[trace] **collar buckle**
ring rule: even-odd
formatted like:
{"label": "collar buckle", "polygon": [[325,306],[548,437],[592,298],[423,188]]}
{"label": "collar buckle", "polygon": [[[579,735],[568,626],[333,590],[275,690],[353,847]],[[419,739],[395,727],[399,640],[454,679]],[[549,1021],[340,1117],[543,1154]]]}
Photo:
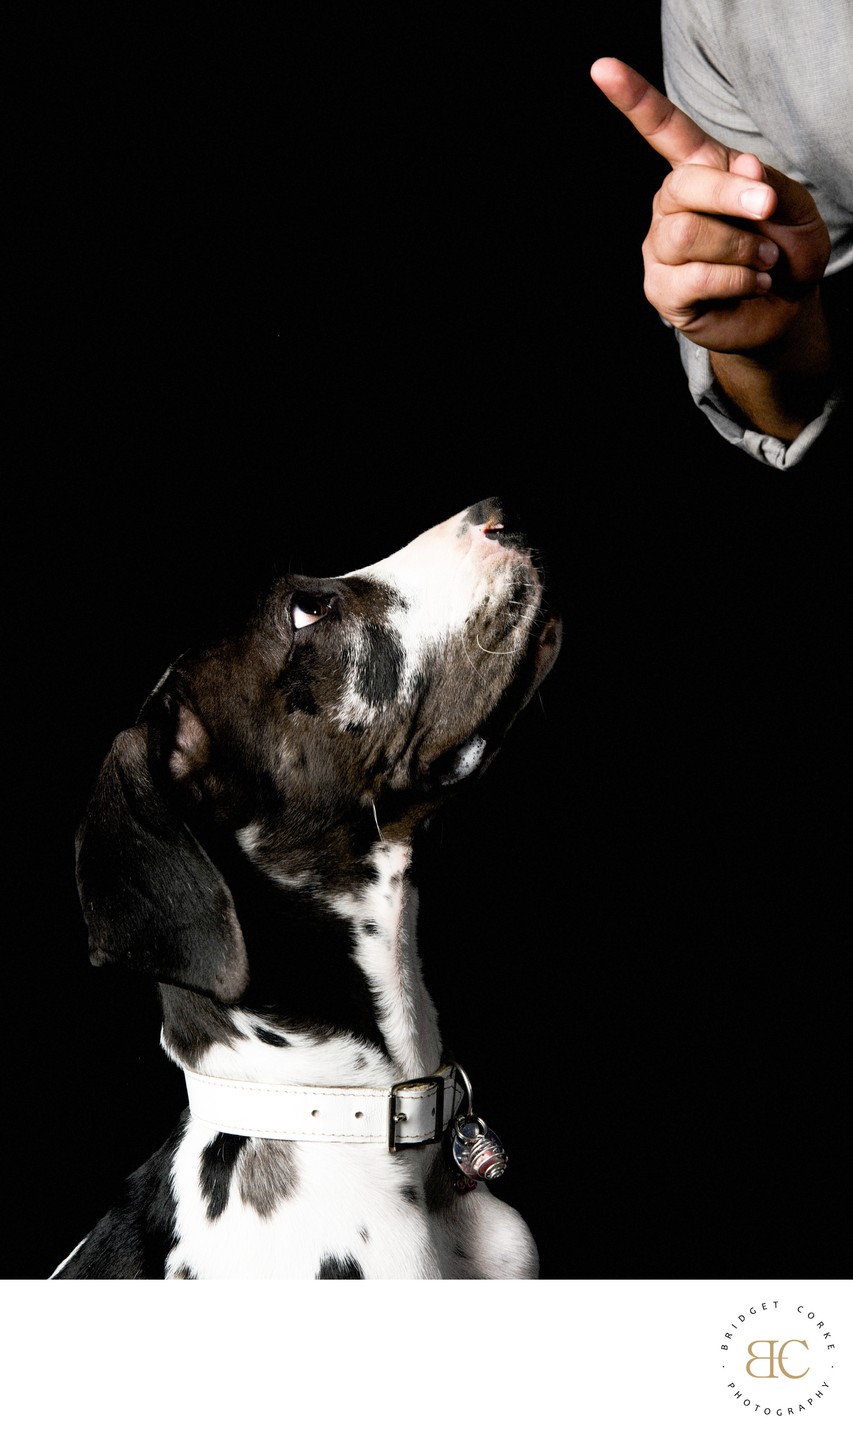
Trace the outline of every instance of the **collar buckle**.
{"label": "collar buckle", "polygon": [[[389,1103],[388,1149],[392,1153],[397,1153],[398,1142],[406,1148],[414,1148],[438,1142],[442,1139],[445,1127],[444,1112],[445,1073],[441,1072],[428,1077],[420,1077],[395,1083],[391,1088]],[[409,1140],[404,1140],[404,1131],[399,1129],[408,1119],[407,1113],[400,1109],[400,1103],[406,1096],[423,1100],[434,1098],[434,1108],[435,1120],[432,1132]]]}

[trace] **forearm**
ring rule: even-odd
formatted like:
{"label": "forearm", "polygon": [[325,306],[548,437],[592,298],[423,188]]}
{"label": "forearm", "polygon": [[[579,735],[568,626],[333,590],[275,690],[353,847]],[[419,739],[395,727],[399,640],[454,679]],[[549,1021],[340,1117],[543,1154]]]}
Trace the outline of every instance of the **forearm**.
{"label": "forearm", "polygon": [[743,416],[746,426],[791,443],[822,410],[832,386],[833,374],[831,337],[819,291],[817,287],[801,304],[797,317],[783,338],[766,349],[749,354],[710,353],[713,376],[728,399]]}

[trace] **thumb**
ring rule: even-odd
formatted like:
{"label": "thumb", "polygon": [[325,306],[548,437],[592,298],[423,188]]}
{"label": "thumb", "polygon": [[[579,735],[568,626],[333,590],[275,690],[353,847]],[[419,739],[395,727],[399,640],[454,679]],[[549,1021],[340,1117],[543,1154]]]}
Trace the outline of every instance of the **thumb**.
{"label": "thumb", "polygon": [[825,225],[814,199],[809,191],[800,182],[768,165],[764,169],[766,180],[776,192],[777,200],[773,220],[780,223],[825,230]]}
{"label": "thumb", "polygon": [[727,170],[732,152],[706,132],[639,73],[616,58],[602,57],[595,61],[590,70],[592,80],[616,108],[620,110],[648,143],[674,167],[687,163],[697,164]]}
{"label": "thumb", "polygon": [[764,218],[772,217],[775,223],[804,228],[808,226],[822,227],[822,221],[813,197],[801,183],[769,166],[764,166],[754,154],[744,152],[735,155],[729,166],[731,173],[767,184],[774,193],[775,197],[769,213]]}

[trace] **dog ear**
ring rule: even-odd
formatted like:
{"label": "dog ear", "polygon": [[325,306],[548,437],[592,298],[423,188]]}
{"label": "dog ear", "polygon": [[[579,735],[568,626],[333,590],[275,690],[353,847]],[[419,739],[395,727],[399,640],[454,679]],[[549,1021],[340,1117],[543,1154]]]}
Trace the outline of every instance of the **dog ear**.
{"label": "dog ear", "polygon": [[194,718],[179,725],[168,774],[159,782],[152,774],[148,725],[139,725],[119,734],[102,766],[96,786],[76,835],[77,885],[89,936],[89,956],[94,965],[121,963],[161,980],[212,994],[225,1003],[237,1000],[248,984],[248,965],[243,937],[230,892],[224,880],[167,796],[169,782],[192,769],[203,729],[193,730]]}

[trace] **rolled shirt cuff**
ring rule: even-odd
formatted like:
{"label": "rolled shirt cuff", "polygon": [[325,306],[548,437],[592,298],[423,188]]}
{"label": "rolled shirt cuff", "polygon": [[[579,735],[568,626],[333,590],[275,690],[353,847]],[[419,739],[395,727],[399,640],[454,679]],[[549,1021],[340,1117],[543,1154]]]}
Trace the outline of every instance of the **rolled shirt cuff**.
{"label": "rolled shirt cuff", "polygon": [[745,427],[714,378],[709,350],[695,344],[679,332],[674,330],[692,399],[725,440],[741,449],[763,464],[783,471],[795,466],[803,459],[823,432],[841,400],[841,390],[834,391],[827,400],[821,413],[814,418],[792,442]]}

